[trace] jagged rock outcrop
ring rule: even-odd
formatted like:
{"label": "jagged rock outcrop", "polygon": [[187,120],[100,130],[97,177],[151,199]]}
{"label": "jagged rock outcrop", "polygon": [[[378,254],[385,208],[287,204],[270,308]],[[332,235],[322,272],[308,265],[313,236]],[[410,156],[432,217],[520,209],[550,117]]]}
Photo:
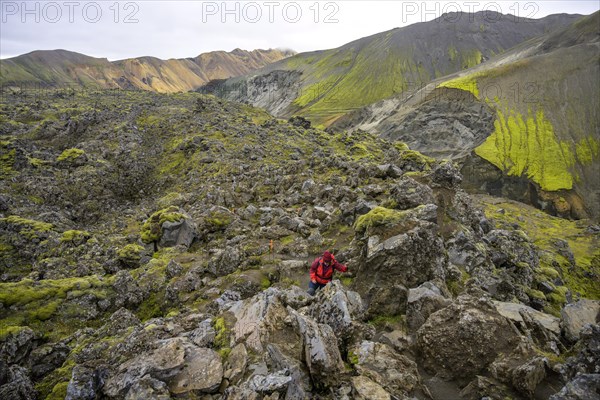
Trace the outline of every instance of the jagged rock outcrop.
{"label": "jagged rock outcrop", "polygon": [[342,339],[348,340],[361,329],[361,321],[364,317],[364,308],[361,297],[358,293],[351,291],[345,289],[340,281],[335,280],[317,293],[316,298],[309,307],[308,314],[318,322],[329,325],[338,337]]}
{"label": "jagged rock outcrop", "polygon": [[[362,251],[364,257],[356,274],[356,287],[359,292],[364,294],[368,307],[368,311],[371,315],[384,314],[392,315],[406,312],[406,288],[411,288],[430,280],[437,278],[445,279],[446,257],[443,242],[438,235],[438,225],[428,221],[436,219],[436,206],[430,205],[417,207],[398,216],[396,221],[382,226],[367,229],[365,233],[365,243]],[[389,302],[390,298],[398,299],[397,302]],[[376,209],[371,212],[375,216]]]}
{"label": "jagged rock outcrop", "polygon": [[292,317],[296,318],[300,335],[302,337],[304,353],[304,360],[310,372],[311,378],[316,385],[321,386],[335,386],[340,380],[340,375],[344,370],[344,365],[339,351],[337,338],[332,328],[328,325],[318,323],[301,315],[293,310],[289,310]]}
{"label": "jagged rock outcrop", "polygon": [[424,367],[429,371],[445,379],[458,379],[466,382],[482,372],[502,353],[510,353],[517,345],[519,341],[519,335],[513,324],[498,313],[490,300],[481,293],[474,295],[461,295],[456,302],[445,308],[432,314],[417,332],[417,340],[416,344]]}
{"label": "jagged rock outcrop", "polygon": [[103,389],[106,394],[113,397],[126,394],[134,383],[145,376],[149,376],[162,381],[168,384],[170,392],[175,394],[188,392],[193,390],[208,393],[214,392],[219,388],[223,375],[223,369],[221,357],[213,350],[195,346],[191,341],[181,338],[173,338],[155,344],[156,349],[150,353],[142,354],[121,365],[116,373],[108,377]]}
{"label": "jagged rock outcrop", "polygon": [[364,376],[369,378],[381,386],[392,395],[400,397],[404,396],[413,391],[420,383],[420,377],[418,372],[416,363],[404,356],[399,354],[386,344],[364,341],[350,351],[353,355],[357,372]]}
{"label": "jagged rock outcrop", "polygon": [[360,375],[362,376],[353,377],[352,382],[355,398],[359,400],[390,400],[391,396],[383,387],[367,377]]}
{"label": "jagged rock outcrop", "polygon": [[408,293],[406,315],[407,325],[410,332],[416,332],[425,322],[431,314],[449,305],[452,301],[446,298],[438,287],[432,282],[426,282],[415,289],[410,289]]}
{"label": "jagged rock outcrop", "polygon": [[565,338],[571,341],[576,341],[580,339],[580,332],[586,325],[591,324],[591,325],[600,323],[600,301],[595,301],[583,299],[575,303],[566,305],[561,311],[561,325]]}
{"label": "jagged rock outcrop", "polygon": [[4,399],[35,400],[37,398],[37,394],[25,368],[13,364],[6,372],[5,370],[6,378],[2,380],[5,382],[0,388],[0,397]]}
{"label": "jagged rock outcrop", "polygon": [[577,376],[560,390],[560,392],[550,397],[550,400],[593,400],[598,398],[598,394],[600,391],[600,374],[582,374]]}

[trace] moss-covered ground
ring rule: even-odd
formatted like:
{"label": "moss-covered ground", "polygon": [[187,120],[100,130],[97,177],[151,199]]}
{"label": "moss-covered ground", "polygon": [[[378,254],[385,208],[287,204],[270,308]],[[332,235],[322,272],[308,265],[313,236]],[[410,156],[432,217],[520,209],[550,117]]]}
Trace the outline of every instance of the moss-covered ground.
{"label": "moss-covered ground", "polygon": [[594,225],[586,221],[571,221],[551,216],[541,211],[521,203],[510,201],[503,201],[488,197],[478,197],[479,201],[483,206],[487,217],[494,221],[499,229],[522,229],[540,250],[540,267],[535,271],[535,283],[548,282],[555,291],[547,295],[532,287],[529,292],[530,296],[537,297],[549,300],[554,310],[558,310],[566,302],[565,295],[567,290],[571,293],[574,299],[581,298],[600,299],[600,286],[598,282],[600,275],[600,233],[589,227]]}

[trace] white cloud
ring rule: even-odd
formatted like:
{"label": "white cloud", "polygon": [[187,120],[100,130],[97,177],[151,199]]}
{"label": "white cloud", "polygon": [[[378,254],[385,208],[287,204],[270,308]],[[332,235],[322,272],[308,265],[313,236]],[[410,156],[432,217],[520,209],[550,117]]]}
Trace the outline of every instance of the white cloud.
{"label": "white cloud", "polygon": [[38,49],[51,49],[62,48],[94,56],[116,59],[148,55],[164,58],[192,57],[204,52],[215,50],[231,50],[237,47],[245,49],[284,47],[300,51],[306,51],[336,47],[358,38],[416,22],[433,19],[445,11],[469,11],[494,10],[538,18],[555,13],[572,13],[589,14],[598,10],[598,1],[484,1],[480,2],[420,1],[248,1],[94,1],[28,1],[23,9],[24,2],[1,0],[0,5],[0,57],[6,58]]}

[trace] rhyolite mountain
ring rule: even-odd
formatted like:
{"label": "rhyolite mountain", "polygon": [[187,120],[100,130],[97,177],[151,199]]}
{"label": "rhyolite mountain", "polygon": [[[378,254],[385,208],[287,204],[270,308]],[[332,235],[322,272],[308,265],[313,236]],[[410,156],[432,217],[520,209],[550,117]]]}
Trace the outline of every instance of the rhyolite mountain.
{"label": "rhyolite mountain", "polygon": [[[257,108],[195,93],[166,94],[144,91],[45,91],[25,90],[5,93],[0,99],[0,399],[148,399],[413,399],[574,399],[576,393],[596,393],[599,381],[600,229],[594,222],[564,220],[517,202],[486,196],[469,196],[460,186],[462,177],[454,163],[425,156],[402,143],[362,131],[333,133],[309,127],[302,119],[280,120]],[[350,270],[314,297],[306,294],[309,264],[327,248]]]}
{"label": "rhyolite mountain", "polygon": [[213,82],[201,90],[208,93],[214,93],[227,99],[246,102],[265,109],[277,116],[285,117],[300,115],[307,117],[317,125],[327,126],[348,112],[400,93],[416,89],[437,78],[478,65],[526,40],[573,22],[581,16],[561,14],[534,20],[491,12],[479,12],[474,14],[456,13],[445,14],[432,21],[420,23],[380,33],[354,41],[335,49],[301,53],[248,74],[222,82]]}
{"label": "rhyolite mountain", "polygon": [[82,86],[106,89],[141,89],[167,93],[193,90],[213,79],[222,79],[243,74],[294,54],[292,51],[275,49],[247,51],[236,49],[231,52],[218,51],[201,54],[192,58],[163,60],[153,57],[140,57],[111,62],[104,58],[96,58],[73,52],[62,50],[36,51],[9,59],[0,60],[0,85],[7,86],[77,87]]}
{"label": "rhyolite mountain", "polygon": [[528,41],[474,68],[436,80],[422,89],[388,99],[349,114],[336,122],[337,129],[364,129],[388,138],[406,142],[413,148],[432,156],[452,158],[464,164],[463,173],[468,187],[534,204],[556,215],[575,218],[600,217],[600,116],[600,66],[599,62],[600,28],[600,13],[596,12],[562,28]]}

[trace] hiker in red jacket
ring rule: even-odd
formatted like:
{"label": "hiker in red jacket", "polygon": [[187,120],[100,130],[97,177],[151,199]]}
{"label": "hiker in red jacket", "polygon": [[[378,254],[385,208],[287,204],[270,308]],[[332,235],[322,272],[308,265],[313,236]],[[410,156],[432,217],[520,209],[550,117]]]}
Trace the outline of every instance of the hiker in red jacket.
{"label": "hiker in red jacket", "polygon": [[348,267],[339,263],[331,253],[325,250],[323,256],[316,258],[310,269],[310,280],[308,292],[310,295],[314,295],[316,290],[324,287],[332,280],[334,271],[335,270],[342,272],[348,272]]}

